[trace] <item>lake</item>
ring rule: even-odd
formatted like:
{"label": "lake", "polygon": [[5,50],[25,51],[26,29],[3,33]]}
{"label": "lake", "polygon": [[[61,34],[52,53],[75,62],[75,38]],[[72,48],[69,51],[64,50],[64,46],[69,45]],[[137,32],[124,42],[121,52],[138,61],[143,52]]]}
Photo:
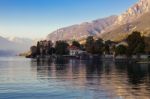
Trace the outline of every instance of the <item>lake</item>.
{"label": "lake", "polygon": [[83,61],[75,59],[65,59],[63,58],[55,60],[53,59],[38,60],[34,59],[28,59],[20,57],[1,57],[0,60],[0,99],[150,99],[150,64],[138,64],[119,62],[121,63],[116,63],[112,61],[99,61],[93,60],[87,61]]}

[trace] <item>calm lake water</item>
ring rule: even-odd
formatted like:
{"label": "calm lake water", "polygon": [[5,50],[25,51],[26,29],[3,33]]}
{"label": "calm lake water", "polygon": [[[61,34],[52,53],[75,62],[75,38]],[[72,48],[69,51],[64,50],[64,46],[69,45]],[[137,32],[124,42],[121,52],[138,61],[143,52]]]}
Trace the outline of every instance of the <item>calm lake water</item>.
{"label": "calm lake water", "polygon": [[146,64],[139,64],[119,63],[115,63],[111,61],[102,61],[104,62],[96,61],[82,61],[73,59],[71,60],[66,59],[52,60],[53,59],[39,61],[35,60],[22,58],[18,57],[4,57],[0,59],[0,99],[150,99],[150,65]]}

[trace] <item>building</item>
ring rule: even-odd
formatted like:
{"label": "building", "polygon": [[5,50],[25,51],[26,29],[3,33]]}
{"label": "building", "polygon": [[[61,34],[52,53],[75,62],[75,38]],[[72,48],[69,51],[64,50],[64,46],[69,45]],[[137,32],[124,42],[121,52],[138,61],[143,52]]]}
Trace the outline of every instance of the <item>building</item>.
{"label": "building", "polygon": [[72,45],[68,47],[69,51],[69,55],[73,56],[78,55],[82,53],[82,49],[81,51],[80,48],[77,47]]}

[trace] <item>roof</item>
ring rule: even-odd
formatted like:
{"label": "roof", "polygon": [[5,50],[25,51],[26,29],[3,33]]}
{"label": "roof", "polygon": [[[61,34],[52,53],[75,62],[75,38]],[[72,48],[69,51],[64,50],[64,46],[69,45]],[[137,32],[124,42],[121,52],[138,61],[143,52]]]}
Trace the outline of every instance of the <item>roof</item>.
{"label": "roof", "polygon": [[79,50],[79,48],[75,46],[72,45],[67,48],[70,50]]}

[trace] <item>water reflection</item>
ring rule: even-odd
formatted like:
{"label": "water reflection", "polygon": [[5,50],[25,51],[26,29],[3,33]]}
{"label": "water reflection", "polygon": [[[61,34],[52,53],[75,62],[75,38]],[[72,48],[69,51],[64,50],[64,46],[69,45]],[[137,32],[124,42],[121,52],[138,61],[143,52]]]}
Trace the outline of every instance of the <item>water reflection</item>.
{"label": "water reflection", "polygon": [[83,61],[75,59],[71,59],[63,58],[54,59],[48,58],[50,59],[42,59],[32,60],[31,62],[32,70],[36,70],[37,74],[37,79],[45,81],[46,80],[50,82],[50,81],[55,80],[59,86],[64,86],[68,88],[69,89],[75,90],[77,87],[78,91],[90,93],[92,93],[92,98],[88,98],[91,99],[99,99],[99,97],[106,97],[103,99],[141,99],[141,98],[145,99],[149,99],[150,97],[150,66],[147,64],[143,64],[123,63],[117,63],[110,61],[96,61],[92,60],[88,61]]}

